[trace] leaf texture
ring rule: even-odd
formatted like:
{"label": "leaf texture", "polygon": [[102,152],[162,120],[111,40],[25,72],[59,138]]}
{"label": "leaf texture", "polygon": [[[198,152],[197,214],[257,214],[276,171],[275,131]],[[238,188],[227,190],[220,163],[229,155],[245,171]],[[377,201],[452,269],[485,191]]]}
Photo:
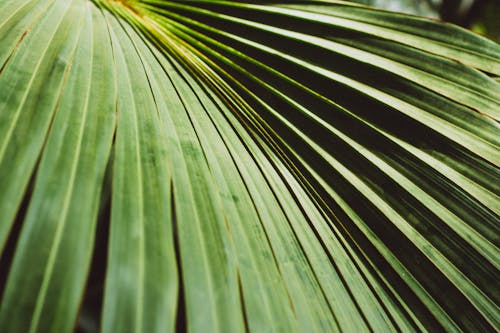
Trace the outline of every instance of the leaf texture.
{"label": "leaf texture", "polygon": [[500,75],[500,46],[495,42],[448,24],[337,1],[238,2],[220,1],[4,0],[0,2],[0,216],[1,279],[0,331],[5,332],[69,332],[74,330],[112,332],[351,332],[434,331],[495,332],[500,327],[499,298],[499,147],[500,85],[494,77]]}

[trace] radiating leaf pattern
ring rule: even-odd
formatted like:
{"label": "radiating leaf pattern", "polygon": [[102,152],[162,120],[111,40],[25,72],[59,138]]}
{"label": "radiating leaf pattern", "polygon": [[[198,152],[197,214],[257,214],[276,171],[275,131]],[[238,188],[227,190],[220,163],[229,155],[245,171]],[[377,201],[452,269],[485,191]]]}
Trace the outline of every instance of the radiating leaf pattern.
{"label": "radiating leaf pattern", "polygon": [[[0,0],[0,156],[1,332],[67,332],[84,329],[81,322],[89,307],[102,332],[346,332],[437,331],[494,332],[500,328],[499,294],[499,149],[500,85],[500,44],[451,25],[337,1],[254,1],[250,2],[134,0]],[[93,293],[93,273],[102,268],[104,290]]]}

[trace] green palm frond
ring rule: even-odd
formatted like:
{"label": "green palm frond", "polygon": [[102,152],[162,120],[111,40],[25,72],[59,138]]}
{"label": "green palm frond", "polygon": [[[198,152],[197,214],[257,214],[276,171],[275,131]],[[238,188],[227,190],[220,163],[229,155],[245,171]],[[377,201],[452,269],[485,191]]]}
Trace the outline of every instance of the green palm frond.
{"label": "green palm frond", "polygon": [[438,331],[493,332],[500,328],[499,293],[499,153],[500,83],[500,44],[455,26],[418,17],[387,12],[339,1],[254,1],[250,2],[134,0],[0,0],[0,297],[0,332],[71,332],[86,319],[103,332],[347,332]]}

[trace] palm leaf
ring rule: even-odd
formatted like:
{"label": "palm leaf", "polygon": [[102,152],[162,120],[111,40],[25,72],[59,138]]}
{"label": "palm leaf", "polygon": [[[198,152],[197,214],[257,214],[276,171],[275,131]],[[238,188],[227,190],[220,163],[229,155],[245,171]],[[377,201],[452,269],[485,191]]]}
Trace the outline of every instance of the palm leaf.
{"label": "palm leaf", "polygon": [[499,298],[498,206],[500,83],[500,45],[452,25],[338,1],[246,2],[210,1],[4,0],[0,1],[0,242],[2,250],[0,324],[1,332],[63,332],[95,329],[98,321],[102,332],[155,332],[188,330],[195,332],[285,332],[494,331],[500,327]]}

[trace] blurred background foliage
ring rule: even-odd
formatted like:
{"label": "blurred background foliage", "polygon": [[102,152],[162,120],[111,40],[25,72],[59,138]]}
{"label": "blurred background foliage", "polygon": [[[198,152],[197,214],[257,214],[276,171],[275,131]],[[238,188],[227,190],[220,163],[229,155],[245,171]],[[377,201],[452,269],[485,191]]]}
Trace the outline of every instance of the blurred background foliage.
{"label": "blurred background foliage", "polygon": [[388,10],[401,12],[439,19],[454,23],[497,40],[500,39],[500,0],[352,0],[355,2]]}

